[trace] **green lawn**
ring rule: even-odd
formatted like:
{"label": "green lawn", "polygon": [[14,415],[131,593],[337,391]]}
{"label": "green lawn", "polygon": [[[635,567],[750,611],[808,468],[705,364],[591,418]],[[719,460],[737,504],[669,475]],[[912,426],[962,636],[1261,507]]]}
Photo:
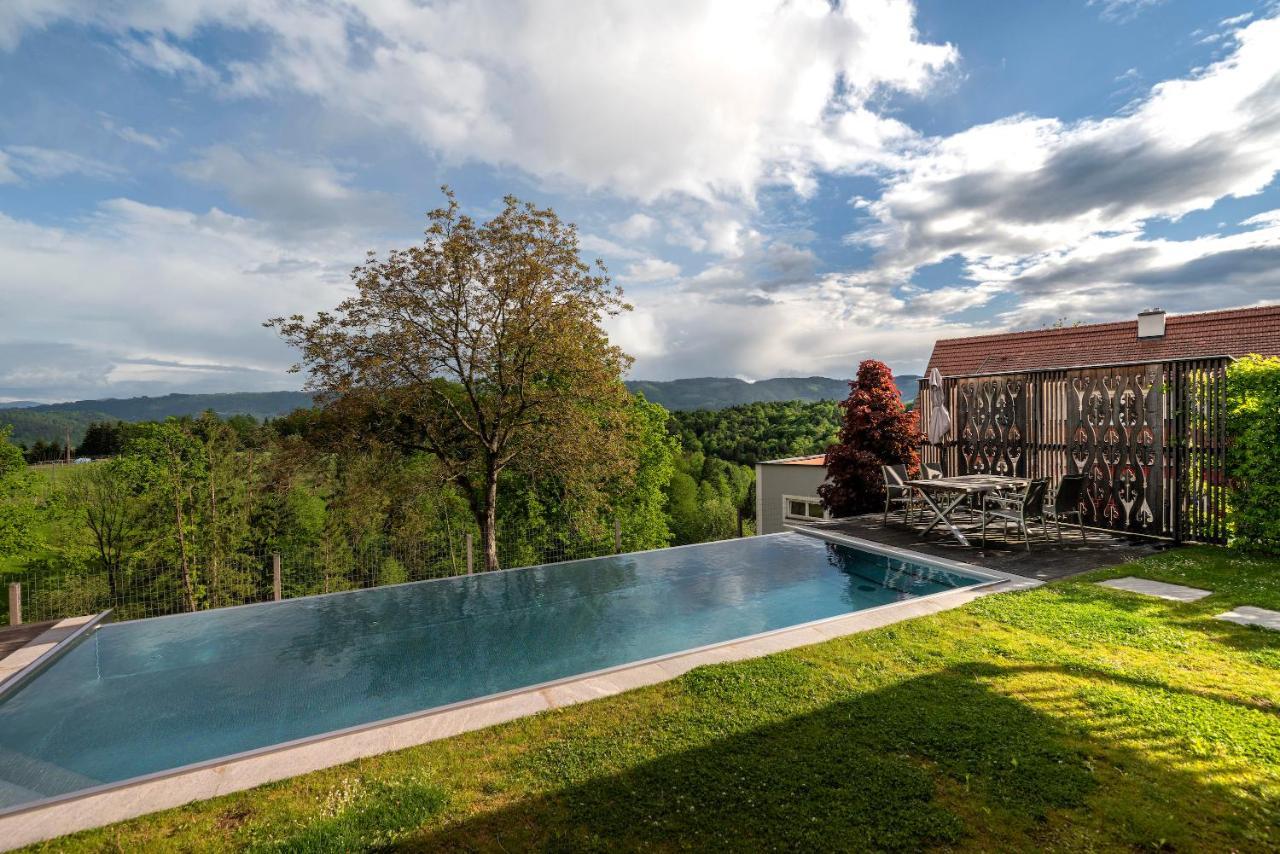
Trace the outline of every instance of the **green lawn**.
{"label": "green lawn", "polygon": [[[54,850],[278,850],[282,851],[599,849],[873,849],[1280,850],[1280,635],[1209,620],[1236,603],[1280,608],[1280,564],[1203,548],[1173,551],[1135,564],[1031,591],[982,599],[965,608],[754,661],[703,668],[668,683],[59,840]],[[1217,595],[1193,604],[1172,603],[1095,587],[1087,581],[1132,574],[1215,589]]]}

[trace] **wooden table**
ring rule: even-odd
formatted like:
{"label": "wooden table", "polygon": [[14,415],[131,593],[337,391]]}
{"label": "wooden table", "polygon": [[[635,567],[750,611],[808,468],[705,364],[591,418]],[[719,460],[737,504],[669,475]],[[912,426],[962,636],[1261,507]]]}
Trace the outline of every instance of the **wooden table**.
{"label": "wooden table", "polygon": [[[990,475],[965,475],[955,477],[907,480],[904,485],[918,490],[925,502],[935,514],[935,518],[921,533],[922,538],[928,535],[931,530],[940,523],[944,524],[959,543],[965,546],[972,545],[950,518],[957,508],[969,498],[976,495],[981,499],[988,493],[1023,488],[1029,484],[1030,479]],[[947,504],[947,495],[955,495]]]}

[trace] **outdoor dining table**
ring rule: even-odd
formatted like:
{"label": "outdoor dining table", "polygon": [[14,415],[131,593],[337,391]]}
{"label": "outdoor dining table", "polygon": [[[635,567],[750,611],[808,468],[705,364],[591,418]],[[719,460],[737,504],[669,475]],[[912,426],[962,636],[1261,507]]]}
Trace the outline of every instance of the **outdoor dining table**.
{"label": "outdoor dining table", "polygon": [[1014,477],[975,474],[952,477],[906,480],[903,485],[918,489],[924,501],[934,513],[935,518],[922,532],[920,536],[925,537],[940,523],[944,524],[961,545],[969,546],[970,542],[952,520],[952,515],[960,505],[974,495],[982,499],[987,493],[1023,488],[1030,483],[1029,479]]}

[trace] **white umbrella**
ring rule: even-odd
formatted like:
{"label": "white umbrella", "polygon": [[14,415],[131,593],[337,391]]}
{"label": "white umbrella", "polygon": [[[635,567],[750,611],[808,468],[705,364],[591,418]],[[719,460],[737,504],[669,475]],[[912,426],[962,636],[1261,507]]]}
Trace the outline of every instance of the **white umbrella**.
{"label": "white umbrella", "polygon": [[952,420],[944,404],[944,400],[942,396],[942,377],[938,368],[934,366],[929,377],[930,387],[937,394],[929,396],[931,401],[928,429],[928,436],[930,443],[937,444],[942,442],[951,428]]}

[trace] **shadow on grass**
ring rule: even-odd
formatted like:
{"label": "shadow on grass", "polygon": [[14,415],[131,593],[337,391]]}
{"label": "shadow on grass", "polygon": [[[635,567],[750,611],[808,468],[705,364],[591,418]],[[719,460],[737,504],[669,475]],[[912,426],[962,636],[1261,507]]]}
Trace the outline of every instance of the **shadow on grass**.
{"label": "shadow on grass", "polygon": [[[400,850],[556,850],[664,848],[729,849],[911,850],[962,843],[988,848],[1033,842],[1051,812],[1081,806],[1098,785],[1093,766],[1104,752],[1124,767],[1125,790],[1107,792],[1110,845],[1204,844],[1171,803],[1195,806],[1209,823],[1240,811],[1235,791],[1124,746],[1110,730],[1126,730],[1132,723],[1104,714],[1092,721],[1061,719],[1074,727],[1069,733],[1060,721],[988,686],[993,680],[1064,669],[965,664],[791,717],[765,701],[759,713],[772,721],[756,727],[739,720],[741,731],[610,774],[610,766],[630,749],[612,734],[596,737],[579,734],[535,749],[526,766],[550,791],[400,842]],[[701,699],[687,724],[702,733],[730,700],[734,671],[713,667],[686,675],[685,691]],[[1228,839],[1257,841],[1255,820],[1231,819],[1215,830]],[[1114,674],[1070,671],[1072,676],[1108,680]],[[1158,781],[1146,791],[1134,779]],[[1142,791],[1159,801],[1145,804]]]}
{"label": "shadow on grass", "polygon": [[[1071,747],[1053,720],[984,686],[981,678],[999,673],[999,668],[976,666],[955,668],[723,738],[701,747],[667,755],[612,776],[590,778],[604,770],[571,754],[598,749],[577,737],[544,747],[535,761],[549,785],[562,784],[556,791],[412,839],[402,845],[405,850],[550,848],[555,849],[669,847],[748,849],[782,848],[911,850],[961,841],[967,822],[947,805],[957,796],[1016,821],[1034,825],[1048,810],[1079,805],[1095,784],[1084,756]],[[712,721],[728,675],[714,668],[686,675],[686,690],[707,700],[704,721]],[[957,792],[940,798],[938,777],[947,778]],[[554,779],[558,769],[571,779]]]}

